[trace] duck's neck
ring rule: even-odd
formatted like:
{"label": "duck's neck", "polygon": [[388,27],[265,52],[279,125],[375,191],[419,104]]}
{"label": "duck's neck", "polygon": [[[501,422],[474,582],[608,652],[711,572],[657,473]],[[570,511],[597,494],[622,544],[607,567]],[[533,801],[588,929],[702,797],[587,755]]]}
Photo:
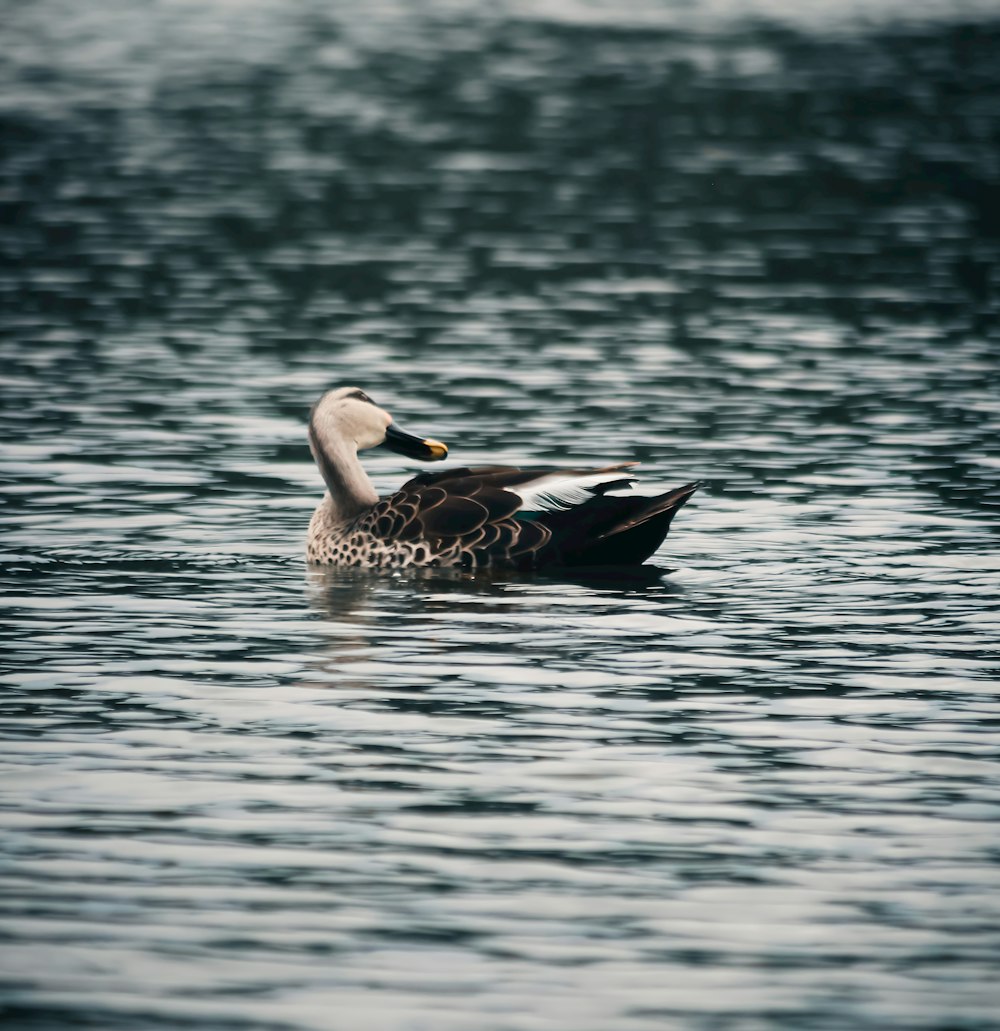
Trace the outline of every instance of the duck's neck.
{"label": "duck's neck", "polygon": [[353,519],[377,503],[378,497],[358,457],[356,445],[337,432],[335,426],[319,425],[314,421],[310,424],[309,435],[311,451],[329,490],[329,505],[333,519],[339,522]]}

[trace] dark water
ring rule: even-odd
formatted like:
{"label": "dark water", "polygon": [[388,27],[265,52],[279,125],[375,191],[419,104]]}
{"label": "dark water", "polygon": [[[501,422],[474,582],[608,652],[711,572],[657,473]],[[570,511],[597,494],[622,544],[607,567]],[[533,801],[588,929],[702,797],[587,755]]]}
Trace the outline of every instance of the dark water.
{"label": "dark water", "polygon": [[[1000,1026],[1000,785],[997,684],[1000,644],[1000,303],[1000,12],[987,5],[686,8],[651,3],[430,4],[10,2],[0,48],[3,559],[0,1010],[10,1028],[579,1031],[881,1029],[983,1030]],[[641,460],[651,482],[706,480],[657,558],[674,573],[651,583],[320,574],[303,566],[303,531],[321,487],[303,439],[307,407],[327,385],[360,384],[407,426],[449,441],[455,461]],[[413,469],[389,454],[367,463],[381,490]]]}

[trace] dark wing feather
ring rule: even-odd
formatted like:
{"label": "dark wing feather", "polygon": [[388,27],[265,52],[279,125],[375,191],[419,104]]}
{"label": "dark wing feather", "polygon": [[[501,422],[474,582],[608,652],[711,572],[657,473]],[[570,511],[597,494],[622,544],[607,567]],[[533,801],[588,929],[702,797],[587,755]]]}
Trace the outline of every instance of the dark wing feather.
{"label": "dark wing feather", "polygon": [[475,501],[487,509],[489,522],[494,522],[511,517],[521,506],[521,500],[519,496],[510,491],[490,487],[486,487],[475,494]]}
{"label": "dark wing feather", "polygon": [[417,514],[421,517],[436,506],[443,504],[449,497],[448,491],[439,486],[433,486],[409,492],[409,498],[416,502]]}
{"label": "dark wing feather", "polygon": [[[441,486],[451,491],[454,485],[451,481],[471,480],[480,485],[498,488],[522,485],[547,474],[558,473],[563,476],[585,475],[615,472],[634,467],[637,463],[627,462],[596,468],[569,468],[554,466],[543,466],[523,468],[506,466],[457,467],[435,472],[422,472],[403,484],[401,490],[417,490],[431,486]],[[464,482],[458,493],[469,488]]]}
{"label": "dark wing feather", "polygon": [[473,476],[468,476],[452,480],[445,481],[444,486],[450,494],[454,494],[464,497],[471,497],[477,495],[484,487],[483,481]]}
{"label": "dark wing feather", "polygon": [[484,552],[492,547],[501,538],[501,530],[499,525],[495,523],[488,523],[481,528],[482,536],[475,544],[476,549]]}
{"label": "dark wing feather", "polygon": [[536,512],[518,519],[523,500],[510,489],[555,472],[567,477],[619,472],[635,464],[627,463],[595,469],[561,469],[557,467],[516,468],[500,466],[459,467],[434,473],[421,473],[405,483],[397,492],[378,502],[367,521],[371,532],[386,540],[426,542],[432,554],[459,551],[462,566],[493,565],[532,569],[549,564],[566,565],[639,564],[660,545],[674,515],[699,486],[695,483],[655,498],[605,496],[605,492],[632,482],[621,476],[599,485],[593,498],[563,510]]}
{"label": "dark wing feather", "polygon": [[476,501],[461,497],[446,497],[444,501],[420,515],[424,536],[447,538],[460,537],[482,526],[488,516],[487,509]]}
{"label": "dark wing feather", "polygon": [[414,490],[439,483],[446,480],[461,479],[471,477],[480,478],[491,473],[509,471],[510,467],[498,466],[481,466],[477,467],[457,467],[435,472],[421,472],[402,485],[401,490]]}
{"label": "dark wing feather", "polygon": [[643,503],[634,507],[626,517],[609,528],[601,535],[602,539],[626,532],[658,516],[667,515],[671,518],[701,486],[701,482],[695,482],[653,498],[623,500],[642,501]]}
{"label": "dark wing feather", "polygon": [[664,540],[674,516],[699,487],[700,483],[693,483],[654,498],[598,496],[573,510],[543,514],[538,520],[552,530],[552,541],[546,557],[555,564],[570,566],[639,565],[652,555]]}
{"label": "dark wing feather", "polygon": [[518,537],[518,524],[513,520],[505,520],[493,525],[498,532],[497,538],[489,548],[487,554],[490,559],[508,559],[512,548]]}
{"label": "dark wing feather", "polygon": [[482,479],[487,485],[498,488],[504,488],[522,486],[549,474],[557,474],[562,477],[587,476],[620,471],[632,467],[637,463],[623,463],[600,468],[572,468],[545,466],[522,469],[508,467],[483,475]]}
{"label": "dark wing feather", "polygon": [[510,555],[514,557],[537,554],[551,538],[551,531],[543,524],[539,522],[518,522],[519,533],[517,538],[510,550]]}

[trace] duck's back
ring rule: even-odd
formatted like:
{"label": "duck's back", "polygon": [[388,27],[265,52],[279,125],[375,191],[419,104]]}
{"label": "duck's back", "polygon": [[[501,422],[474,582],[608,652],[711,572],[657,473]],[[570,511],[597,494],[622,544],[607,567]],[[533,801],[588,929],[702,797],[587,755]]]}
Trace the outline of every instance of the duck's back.
{"label": "duck's back", "polygon": [[597,469],[519,468],[500,466],[462,467],[416,476],[354,520],[337,523],[321,504],[310,523],[308,558],[314,563],[396,569],[413,566],[446,566],[470,569],[492,568],[532,569],[555,566],[638,565],[651,555],[664,539],[674,514],[699,487],[695,483],[655,497],[619,494],[635,479],[627,471],[631,465],[615,465]]}

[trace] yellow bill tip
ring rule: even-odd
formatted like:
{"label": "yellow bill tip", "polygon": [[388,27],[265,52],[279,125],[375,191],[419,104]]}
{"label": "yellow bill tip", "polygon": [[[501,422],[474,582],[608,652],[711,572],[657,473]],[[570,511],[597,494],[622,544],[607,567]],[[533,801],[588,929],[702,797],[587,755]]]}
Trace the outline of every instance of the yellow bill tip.
{"label": "yellow bill tip", "polygon": [[439,441],[427,438],[422,443],[431,451],[431,460],[441,460],[447,457],[448,449],[446,445]]}

